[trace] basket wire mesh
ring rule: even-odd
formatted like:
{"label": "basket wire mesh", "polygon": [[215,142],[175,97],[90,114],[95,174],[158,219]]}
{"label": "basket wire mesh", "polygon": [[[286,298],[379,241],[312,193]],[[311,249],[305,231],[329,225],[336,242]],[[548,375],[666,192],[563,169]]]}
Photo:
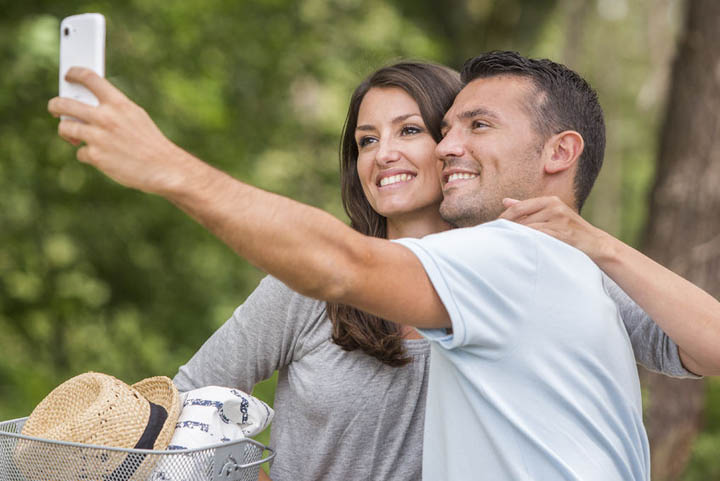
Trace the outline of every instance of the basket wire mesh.
{"label": "basket wire mesh", "polygon": [[[156,451],[103,447],[39,439],[22,435],[21,430],[26,418],[0,422],[0,480],[7,481],[256,481],[262,464],[271,463],[275,455],[273,450],[252,439],[243,439],[198,449],[171,451]],[[267,457],[262,457],[265,450],[269,453]]]}

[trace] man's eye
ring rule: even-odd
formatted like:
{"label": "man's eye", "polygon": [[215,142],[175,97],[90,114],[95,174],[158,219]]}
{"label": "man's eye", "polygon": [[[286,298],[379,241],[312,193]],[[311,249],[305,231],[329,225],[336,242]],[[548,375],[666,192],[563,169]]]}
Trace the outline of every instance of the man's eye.
{"label": "man's eye", "polygon": [[472,122],[472,128],[475,129],[488,127],[488,124],[484,122],[479,120],[476,120]]}

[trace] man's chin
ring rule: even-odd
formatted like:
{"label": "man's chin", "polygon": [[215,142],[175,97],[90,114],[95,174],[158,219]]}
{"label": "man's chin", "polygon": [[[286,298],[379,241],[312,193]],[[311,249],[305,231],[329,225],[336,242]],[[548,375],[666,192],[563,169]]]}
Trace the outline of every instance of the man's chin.
{"label": "man's chin", "polygon": [[439,212],[442,219],[454,227],[466,227],[474,225],[472,213],[467,209],[460,209],[456,203],[444,200],[440,206]]}
{"label": "man's chin", "polygon": [[466,200],[464,202],[450,196],[443,199],[439,211],[441,218],[455,227],[470,227],[474,226],[497,219],[502,209],[497,212],[491,211]]}

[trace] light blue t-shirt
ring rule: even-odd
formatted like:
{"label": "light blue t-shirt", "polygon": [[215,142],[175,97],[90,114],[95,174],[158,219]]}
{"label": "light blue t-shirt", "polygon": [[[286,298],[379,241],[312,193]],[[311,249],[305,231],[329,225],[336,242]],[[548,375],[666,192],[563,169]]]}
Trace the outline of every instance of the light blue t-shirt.
{"label": "light blue t-shirt", "polygon": [[516,223],[500,220],[470,228],[457,229],[417,239],[398,240],[419,258],[452,320],[452,334],[444,329],[422,330],[432,348],[424,437],[423,474],[424,481],[475,480],[536,480],[619,481],[648,480],[650,474],[649,447],[642,419],[641,394],[635,361],[628,335],[615,306],[604,290],[601,271],[585,254],[556,239]]}

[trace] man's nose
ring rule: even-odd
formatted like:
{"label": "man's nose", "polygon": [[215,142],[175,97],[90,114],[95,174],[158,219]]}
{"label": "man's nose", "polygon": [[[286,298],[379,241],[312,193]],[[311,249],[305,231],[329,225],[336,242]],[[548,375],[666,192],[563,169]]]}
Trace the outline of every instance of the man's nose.
{"label": "man's nose", "polygon": [[460,157],[464,155],[464,148],[461,139],[457,133],[452,130],[450,130],[436,146],[436,154],[440,159],[447,157]]}

